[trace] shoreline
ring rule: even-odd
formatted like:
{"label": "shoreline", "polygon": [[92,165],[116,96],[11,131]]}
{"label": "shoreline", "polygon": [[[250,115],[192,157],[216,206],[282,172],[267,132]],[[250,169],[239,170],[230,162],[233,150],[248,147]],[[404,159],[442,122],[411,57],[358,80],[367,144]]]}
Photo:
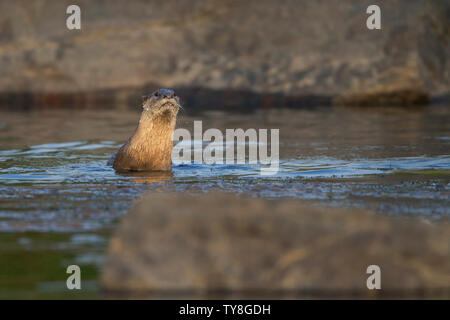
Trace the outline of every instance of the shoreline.
{"label": "shoreline", "polygon": [[[191,110],[208,110],[213,105],[214,109],[248,111],[274,107],[279,108],[291,108],[295,109],[315,107],[345,106],[364,107],[379,107],[383,106],[398,107],[414,107],[441,104],[450,104],[450,95],[443,95],[430,97],[425,93],[420,91],[402,90],[391,92],[382,92],[374,94],[368,94],[362,93],[358,95],[347,96],[330,96],[309,94],[301,95],[290,95],[282,93],[260,93],[248,90],[214,89],[195,87],[174,87],[175,92],[182,98],[184,104],[188,105]],[[157,85],[147,85],[143,87],[131,88],[117,88],[72,92],[0,92],[0,110],[11,109],[67,108],[89,108],[113,104],[117,105],[121,104],[132,107],[140,104],[140,96],[161,87]]]}

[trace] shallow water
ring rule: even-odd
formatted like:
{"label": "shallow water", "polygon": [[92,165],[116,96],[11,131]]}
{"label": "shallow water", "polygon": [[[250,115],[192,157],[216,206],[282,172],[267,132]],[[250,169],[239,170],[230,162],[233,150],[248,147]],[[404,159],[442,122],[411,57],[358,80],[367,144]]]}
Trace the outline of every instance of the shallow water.
{"label": "shallow water", "polygon": [[[195,115],[181,114],[177,126],[192,130],[193,120],[203,120],[203,130],[214,127],[223,131],[227,128],[280,128],[280,171],[274,176],[260,176],[260,166],[253,164],[236,165],[175,164],[172,173],[118,174],[105,163],[134,130],[139,115],[138,111],[124,108],[89,110],[49,110],[22,112],[0,111],[0,298],[33,297],[51,298],[56,297],[98,297],[97,278],[109,237],[119,220],[144,192],[201,192],[226,191],[267,198],[292,197],[304,199],[312,204],[365,208],[384,214],[419,217],[435,223],[448,218],[450,210],[450,113],[446,105],[411,109],[385,108],[318,108],[303,110],[282,110],[268,109],[245,115],[220,111],[201,112]],[[68,291],[65,286],[65,269],[70,263],[82,266],[84,289],[80,292]]]}

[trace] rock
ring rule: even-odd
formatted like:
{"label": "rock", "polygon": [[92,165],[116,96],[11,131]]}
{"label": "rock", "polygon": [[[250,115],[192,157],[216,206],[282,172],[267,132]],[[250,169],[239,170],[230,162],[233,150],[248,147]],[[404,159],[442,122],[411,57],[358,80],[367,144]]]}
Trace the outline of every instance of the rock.
{"label": "rock", "polygon": [[426,1],[425,9],[418,40],[419,67],[427,88],[435,88],[430,90],[434,96],[449,96],[450,76],[450,1]]}
{"label": "rock", "polygon": [[[169,296],[178,298],[189,297],[248,297],[252,298],[269,297],[385,297],[450,297],[450,250],[449,245],[450,227],[448,223],[432,224],[409,218],[392,218],[358,210],[312,207],[299,200],[271,200],[243,198],[228,194],[191,195],[174,193],[162,194],[149,194],[124,218],[111,240],[108,255],[102,276],[102,285],[107,295],[126,297],[153,297]],[[366,285],[368,265],[378,265],[381,269],[381,290],[368,290]]]}
{"label": "rock", "polygon": [[325,7],[321,2],[287,0],[282,3],[268,0],[230,1],[142,1],[138,0],[101,2],[80,0],[82,20],[81,30],[67,30],[65,23],[67,2],[46,0],[27,1],[20,0],[0,2],[0,67],[3,75],[0,79],[0,106],[49,103],[57,105],[69,103],[73,105],[119,102],[136,103],[131,97],[140,96],[159,87],[170,87],[183,91],[185,99],[194,103],[199,89],[203,90],[203,105],[219,107],[246,107],[265,104],[272,95],[287,97],[270,102],[277,106],[296,106],[332,103],[366,105],[382,104],[405,105],[426,103],[430,99],[449,96],[450,51],[449,46],[450,5],[448,1],[403,0],[391,1],[382,4],[382,30],[368,30],[366,26],[366,8],[373,2],[356,0],[348,1],[330,0]]}
{"label": "rock", "polygon": [[[430,99],[449,96],[449,45],[450,5],[448,1],[400,0],[382,3],[382,30],[368,30],[366,26],[366,8],[373,2],[356,0],[349,1],[329,0],[325,6],[322,2],[288,0],[281,3],[269,0],[229,1],[143,1],[138,0],[99,2],[80,0],[82,21],[81,30],[68,30],[64,23],[68,3],[63,1],[37,0],[31,4],[25,0],[0,2],[0,101],[0,105],[54,103],[93,104],[114,102],[119,94],[119,101],[130,101],[125,97],[139,96],[158,87],[171,87],[184,92],[185,98],[192,102],[199,89],[204,90],[203,105],[219,107],[247,107],[267,101],[266,96],[279,95],[289,98],[275,100],[275,106],[298,106],[314,104],[386,104],[404,105],[425,103]],[[217,99],[218,91],[224,99]]]}

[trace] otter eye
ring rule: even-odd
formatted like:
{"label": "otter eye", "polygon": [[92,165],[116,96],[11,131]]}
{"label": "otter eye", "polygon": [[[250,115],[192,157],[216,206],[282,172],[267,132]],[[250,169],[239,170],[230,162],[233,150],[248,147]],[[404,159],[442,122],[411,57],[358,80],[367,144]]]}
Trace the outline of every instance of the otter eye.
{"label": "otter eye", "polygon": [[157,92],[156,91],[155,96],[159,96],[159,92]]}

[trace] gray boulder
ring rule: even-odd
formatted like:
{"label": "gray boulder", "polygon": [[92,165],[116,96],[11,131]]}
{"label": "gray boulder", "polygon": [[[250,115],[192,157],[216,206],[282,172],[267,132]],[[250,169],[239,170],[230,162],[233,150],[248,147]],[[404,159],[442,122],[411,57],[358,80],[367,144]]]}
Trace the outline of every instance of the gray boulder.
{"label": "gray boulder", "polygon": [[[102,285],[107,295],[126,297],[219,297],[273,297],[394,297],[450,297],[450,224],[434,225],[409,218],[392,218],[362,211],[308,206],[300,200],[271,200],[243,198],[228,194],[188,195],[175,193],[147,195],[123,220],[111,240],[108,255],[102,277]],[[366,284],[368,276],[366,272],[368,265],[378,265],[381,269],[381,290],[368,290]]]}

